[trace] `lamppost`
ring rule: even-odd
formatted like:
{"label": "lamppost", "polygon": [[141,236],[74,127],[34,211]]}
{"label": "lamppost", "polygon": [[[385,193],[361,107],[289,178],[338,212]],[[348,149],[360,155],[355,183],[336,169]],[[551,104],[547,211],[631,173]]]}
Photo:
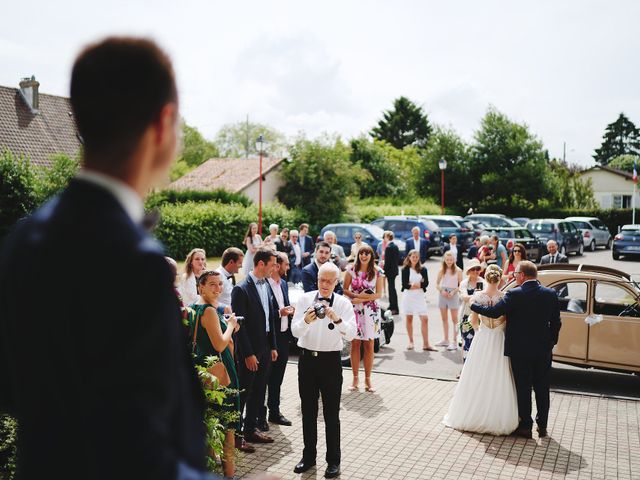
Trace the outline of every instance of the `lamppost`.
{"label": "lamppost", "polygon": [[262,235],[262,192],[263,170],[262,166],[263,160],[263,154],[267,146],[267,143],[264,138],[262,134],[257,139],[255,144],[256,148],[259,153],[259,214],[258,231],[259,235]]}
{"label": "lamppost", "polygon": [[445,159],[441,159],[439,162],[439,167],[441,171],[441,213],[444,214],[445,210],[444,204],[445,192],[444,173],[446,169],[447,165],[447,163]]}

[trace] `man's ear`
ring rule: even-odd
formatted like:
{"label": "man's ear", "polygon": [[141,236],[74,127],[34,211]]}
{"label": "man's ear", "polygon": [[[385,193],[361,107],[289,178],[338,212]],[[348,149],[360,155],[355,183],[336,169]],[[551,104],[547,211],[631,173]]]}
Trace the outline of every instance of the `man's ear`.
{"label": "man's ear", "polygon": [[176,103],[171,102],[163,106],[158,117],[158,119],[155,124],[155,141],[158,146],[165,141],[167,135],[172,135],[177,127],[177,123],[180,120],[177,118],[178,110]]}

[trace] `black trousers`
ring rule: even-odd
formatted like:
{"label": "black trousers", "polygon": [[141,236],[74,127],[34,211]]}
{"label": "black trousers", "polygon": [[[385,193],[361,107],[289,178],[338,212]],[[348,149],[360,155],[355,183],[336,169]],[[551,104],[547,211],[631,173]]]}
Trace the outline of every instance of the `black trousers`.
{"label": "black trousers", "polygon": [[391,275],[387,276],[388,281],[389,303],[389,310],[395,311],[399,311],[398,304],[398,300],[396,288],[395,281],[397,274],[395,275]]}
{"label": "black trousers", "polygon": [[547,427],[549,409],[550,407],[550,379],[551,363],[552,355],[550,351],[546,353],[533,357],[515,356],[511,356],[511,362],[517,394],[518,408],[520,420],[519,428],[524,428],[531,429],[533,422],[531,416],[532,407],[531,396],[532,387],[535,393],[537,411],[536,418],[536,422],[539,427]]}
{"label": "black trousers", "polygon": [[267,348],[264,352],[257,356],[258,363],[258,371],[252,371],[248,370],[243,358],[238,358],[238,371],[241,390],[240,397],[240,411],[245,413],[243,420],[243,433],[253,433],[256,429],[256,421],[259,414],[264,403],[267,380],[271,362],[271,350]]}
{"label": "black trousers", "polygon": [[340,438],[340,426],[339,413],[342,383],[342,367],[340,357],[340,352],[317,352],[318,356],[313,356],[311,352],[303,349],[300,356],[298,366],[298,380],[302,414],[304,447],[303,456],[304,460],[315,461],[317,453],[317,429],[318,401],[320,394],[322,398],[327,450],[326,461],[330,464],[339,464],[341,459]]}
{"label": "black trousers", "polygon": [[280,413],[280,394],[284,376],[289,356],[289,351],[291,335],[288,330],[287,332],[278,332],[276,339],[277,343],[278,357],[276,361],[272,362],[267,382],[267,405],[262,407],[258,420],[258,425],[261,425],[267,418],[267,406],[269,411],[269,416],[278,416]]}

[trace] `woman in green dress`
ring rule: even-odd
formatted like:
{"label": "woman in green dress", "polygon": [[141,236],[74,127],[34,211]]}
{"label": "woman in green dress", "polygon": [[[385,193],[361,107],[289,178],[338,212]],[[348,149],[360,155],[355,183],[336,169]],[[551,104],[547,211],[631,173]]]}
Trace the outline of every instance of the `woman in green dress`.
{"label": "woman in green dress", "polygon": [[[193,340],[194,331],[197,327],[195,355],[197,364],[204,365],[206,356],[217,356],[224,365],[229,375],[231,382],[228,388],[236,390],[240,388],[234,360],[232,334],[240,328],[229,306],[219,305],[218,298],[223,288],[223,279],[218,271],[204,271],[198,279],[198,287],[200,298],[196,304],[190,305],[194,312],[190,319],[191,336]],[[234,425],[228,425],[226,433],[223,458],[223,472],[226,477],[233,477],[235,469],[234,462],[235,430],[239,428],[239,418],[238,423]],[[239,394],[227,395],[223,408],[240,413],[240,407]],[[224,319],[226,313],[228,318]]]}

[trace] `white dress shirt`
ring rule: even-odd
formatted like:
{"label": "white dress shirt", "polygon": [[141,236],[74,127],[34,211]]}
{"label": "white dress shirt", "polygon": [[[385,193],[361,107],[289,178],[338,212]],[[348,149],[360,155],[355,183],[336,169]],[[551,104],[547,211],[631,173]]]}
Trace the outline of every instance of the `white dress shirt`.
{"label": "white dress shirt", "polygon": [[455,245],[451,245],[450,243],[450,250],[456,260],[457,260],[458,250],[457,244]]}
{"label": "white dress shirt", "polygon": [[223,281],[223,288],[219,296],[218,300],[220,304],[231,306],[231,292],[233,288],[233,284],[231,280],[232,273],[231,275],[224,267],[220,266],[215,270],[221,274]]}
{"label": "white dress shirt", "polygon": [[343,321],[330,330],[327,326],[332,322],[328,316],[307,324],[304,320],[306,310],[314,304],[319,292],[311,291],[303,294],[298,300],[291,328],[294,336],[298,338],[297,346],[308,350],[325,352],[332,351],[341,351],[343,347],[343,339],[349,341],[355,337],[356,331],[355,315],[352,303],[345,297],[332,293],[333,303],[331,307]]}
{"label": "white dress shirt", "polygon": [[191,305],[195,303],[199,300],[199,295],[197,291],[197,288],[195,276],[192,272],[187,278],[183,275],[178,285],[178,290],[183,300],[184,305],[187,306]]}
{"label": "white dress shirt", "polygon": [[294,265],[296,266],[300,266],[302,261],[302,253],[300,245],[297,241],[294,245],[292,242],[292,248],[295,254],[295,258]]}
{"label": "white dress shirt", "polygon": [[[282,289],[281,284],[279,280],[277,281],[270,277],[268,281],[271,287],[277,302],[279,310],[286,307],[284,300],[284,295]],[[281,318],[280,331],[282,332],[286,332],[288,328],[288,315],[284,315],[279,318]]]}
{"label": "white dress shirt", "polygon": [[141,198],[130,186],[119,180],[114,177],[90,170],[82,169],[77,173],[76,178],[86,181],[99,186],[110,192],[120,204],[131,219],[136,224],[140,224],[144,216],[144,210]]}

